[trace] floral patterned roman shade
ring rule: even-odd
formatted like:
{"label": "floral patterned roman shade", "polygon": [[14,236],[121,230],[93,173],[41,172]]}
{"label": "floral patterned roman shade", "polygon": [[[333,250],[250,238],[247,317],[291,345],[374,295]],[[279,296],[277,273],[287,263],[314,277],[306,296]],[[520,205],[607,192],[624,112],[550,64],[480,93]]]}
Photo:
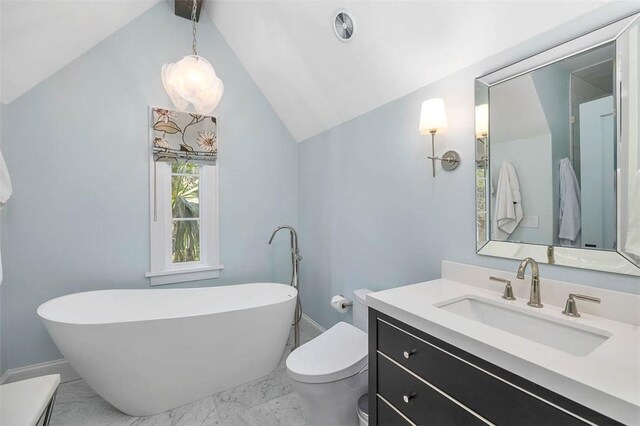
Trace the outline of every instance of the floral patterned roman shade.
{"label": "floral patterned roman shade", "polygon": [[166,109],[152,108],[152,137],[153,157],[155,161],[170,162],[187,162],[207,164],[215,164],[217,157],[217,117],[174,111]]}

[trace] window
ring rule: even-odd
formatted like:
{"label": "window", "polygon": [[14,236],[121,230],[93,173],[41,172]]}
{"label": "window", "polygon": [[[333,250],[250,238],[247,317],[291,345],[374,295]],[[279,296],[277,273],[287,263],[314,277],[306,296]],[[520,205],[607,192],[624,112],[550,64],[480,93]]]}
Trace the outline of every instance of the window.
{"label": "window", "polygon": [[172,226],[171,230],[172,246],[171,255],[173,264],[183,264],[200,261],[200,242],[201,238],[200,215],[200,197],[199,193],[200,167],[196,164],[189,164],[173,163],[171,177],[171,214]]}
{"label": "window", "polygon": [[223,266],[219,264],[218,245],[218,178],[216,165],[178,162],[169,163],[151,161],[151,221],[150,232],[151,254],[151,271],[145,275],[151,279],[151,286],[204,279],[217,278]]}

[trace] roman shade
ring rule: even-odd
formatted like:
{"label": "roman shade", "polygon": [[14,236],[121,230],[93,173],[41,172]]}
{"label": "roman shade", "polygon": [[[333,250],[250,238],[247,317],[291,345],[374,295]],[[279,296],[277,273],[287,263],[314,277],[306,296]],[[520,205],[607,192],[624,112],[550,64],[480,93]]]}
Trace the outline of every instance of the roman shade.
{"label": "roman shade", "polygon": [[198,114],[181,112],[158,108],[152,108],[152,137],[153,161],[172,162],[180,161],[207,164],[215,164],[217,159],[217,118]]}

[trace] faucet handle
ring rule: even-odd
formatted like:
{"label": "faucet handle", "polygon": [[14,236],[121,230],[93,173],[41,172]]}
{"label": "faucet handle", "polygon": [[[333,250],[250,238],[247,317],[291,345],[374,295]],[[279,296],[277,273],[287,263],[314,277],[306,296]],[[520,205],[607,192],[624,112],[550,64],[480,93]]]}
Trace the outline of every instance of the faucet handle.
{"label": "faucet handle", "polygon": [[504,292],[502,298],[506,300],[513,300],[517,299],[514,296],[513,291],[510,280],[498,277],[493,276],[489,276],[489,280],[501,282],[505,284]]}
{"label": "faucet handle", "polygon": [[598,303],[602,303],[600,298],[584,295],[571,293],[568,298],[566,302],[565,309],[561,312],[565,315],[572,317],[580,317],[580,314],[578,313],[577,306],[575,299],[583,300]]}
{"label": "faucet handle", "polygon": [[289,250],[291,250],[292,255],[296,261],[302,261],[302,256],[299,255],[299,250],[296,246],[296,248],[293,247]]}

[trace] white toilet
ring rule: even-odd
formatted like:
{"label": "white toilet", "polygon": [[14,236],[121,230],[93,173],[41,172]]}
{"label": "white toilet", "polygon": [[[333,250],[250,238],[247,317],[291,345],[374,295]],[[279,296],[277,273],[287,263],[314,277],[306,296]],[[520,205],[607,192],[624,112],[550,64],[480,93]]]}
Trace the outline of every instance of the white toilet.
{"label": "white toilet", "polygon": [[289,376],[293,379],[293,386],[306,404],[312,426],[324,426],[328,425],[353,426],[358,425],[357,406],[358,399],[368,391],[368,361],[367,310],[365,295],[371,291],[366,289],[354,290],[353,317],[353,325],[344,322],[340,322],[323,333],[295,350],[288,357],[286,363]]}

